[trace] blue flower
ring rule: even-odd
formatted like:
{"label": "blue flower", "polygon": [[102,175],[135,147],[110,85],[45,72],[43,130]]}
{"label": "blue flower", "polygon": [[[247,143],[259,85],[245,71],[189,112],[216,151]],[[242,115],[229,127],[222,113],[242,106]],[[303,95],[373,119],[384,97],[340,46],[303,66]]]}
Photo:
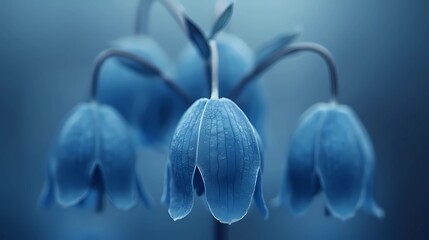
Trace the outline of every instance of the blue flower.
{"label": "blue flower", "polygon": [[[157,76],[137,72],[124,65],[117,57],[113,57],[105,62],[101,68],[97,99],[101,103],[107,104],[115,108],[127,121],[132,126],[137,129],[138,135],[143,142],[148,144],[162,142],[174,131],[174,126],[179,120],[181,115],[186,108],[185,107],[175,106],[182,103],[175,94],[173,94]],[[113,43],[113,47],[117,49],[127,51],[145,59],[159,69],[166,75],[174,75],[173,66],[165,52],[157,43],[147,36],[141,35],[121,39]]]}
{"label": "blue flower", "polygon": [[334,103],[325,104],[321,103],[312,107],[303,115],[291,140],[282,194],[279,198],[279,204],[286,204],[294,215],[301,215],[306,211],[314,198],[320,191],[324,192],[328,213],[343,220],[353,217],[357,210],[362,207],[367,211],[380,218],[384,216],[384,212],[375,202],[373,198],[373,184],[375,156],[368,134],[352,110],[347,106]]}
{"label": "blue flower", "polygon": [[56,202],[63,207],[80,206],[93,207],[101,211],[104,195],[106,195],[117,208],[128,209],[134,206],[139,198],[148,206],[149,201],[139,181],[135,171],[136,155],[135,146],[128,133],[128,129],[122,117],[111,107],[95,103],[82,103],[75,107],[68,116],[60,129],[52,147],[48,163],[47,180],[41,198],[43,206],[49,207]]}
{"label": "blue flower", "polygon": [[243,218],[246,214],[253,199],[264,218],[269,216],[262,193],[263,154],[261,149],[262,145],[258,134],[244,113],[235,103],[228,99],[222,98],[220,99],[201,99],[196,101],[184,114],[174,134],[171,144],[169,160],[167,164],[167,172],[163,198],[163,202],[169,206],[169,214],[175,220],[181,219],[188,215],[192,209],[194,200],[194,189],[199,194],[205,193],[208,206],[213,216],[221,222],[230,224]]}
{"label": "blue flower", "polygon": [[[233,88],[237,86],[244,76],[252,70],[254,66],[255,58],[254,53],[246,43],[239,38],[231,34],[221,33],[216,37],[219,53],[219,91],[222,96],[227,96],[232,92]],[[179,57],[177,65],[177,71],[176,80],[195,100],[209,95],[210,90],[210,86],[206,69],[206,64],[197,51],[192,45],[188,45],[183,51]],[[263,98],[258,82],[255,81],[245,89],[236,100],[237,105],[245,112],[249,119],[256,127],[260,132],[262,128]]]}

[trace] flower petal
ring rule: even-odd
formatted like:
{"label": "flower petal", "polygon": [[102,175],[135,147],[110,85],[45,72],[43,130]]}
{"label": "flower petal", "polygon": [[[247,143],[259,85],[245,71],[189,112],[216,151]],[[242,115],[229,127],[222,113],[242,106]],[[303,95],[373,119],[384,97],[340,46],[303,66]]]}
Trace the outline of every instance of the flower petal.
{"label": "flower petal", "polygon": [[136,151],[132,140],[128,133],[127,127],[121,116],[111,107],[104,105],[100,105],[98,109],[98,122],[100,126],[100,133],[99,158],[104,179],[107,194],[114,205],[119,208],[124,209],[129,209],[135,205],[137,200],[137,188],[135,178]]}
{"label": "flower petal", "polygon": [[254,199],[256,206],[258,209],[260,213],[264,218],[266,220],[268,219],[269,215],[269,211],[266,205],[265,200],[263,196],[263,183],[262,172],[261,169],[258,173],[258,175],[255,190],[254,195]]}
{"label": "flower petal", "polygon": [[164,206],[169,207],[170,205],[170,194],[171,188],[170,190],[171,182],[171,169],[170,164],[171,163],[167,162],[165,170],[164,181],[164,186],[163,193],[161,198],[161,202]]}
{"label": "flower petal", "polygon": [[[218,35],[219,63],[220,61],[219,70],[219,77],[220,81],[219,90],[223,96],[228,96],[231,92],[243,78],[246,74],[250,72],[254,66],[255,57],[253,52],[246,43],[234,35],[222,33]],[[240,107],[250,121],[261,134],[264,135],[262,131],[263,123],[263,97],[260,86],[260,81],[253,81],[242,91],[241,95],[234,99],[235,103]]]}
{"label": "flower petal", "polygon": [[55,203],[55,189],[52,170],[49,166],[50,166],[53,160],[49,160],[48,163],[48,168],[46,174],[46,182],[45,182],[41,193],[39,199],[39,205],[45,208],[51,208]]}
{"label": "flower petal", "polygon": [[373,190],[374,182],[373,184],[374,178],[374,170],[370,170],[368,175],[367,177],[365,193],[365,199],[363,205],[363,209],[367,212],[375,216],[380,219],[385,217],[385,215],[384,211],[376,202],[373,195],[374,195]]}
{"label": "flower petal", "polygon": [[[164,140],[165,135],[169,133],[172,122],[177,122],[178,118],[170,119],[170,117],[175,117],[175,103],[181,103],[176,96],[172,97],[170,90],[155,76],[150,76],[138,73],[128,68],[121,63],[117,57],[112,57],[103,64],[100,74],[100,82],[97,95],[97,100],[102,103],[112,106],[133,126],[139,128],[141,139],[144,143],[155,143]],[[159,45],[150,38],[143,36],[134,36],[121,39],[113,44],[113,47],[133,53],[148,60],[165,73],[172,74],[172,65],[168,57]]]}
{"label": "flower petal", "polygon": [[258,176],[254,194],[253,198],[255,202],[256,206],[261,214],[264,218],[266,220],[267,220],[269,216],[269,212],[263,195],[263,181],[262,174],[264,170],[264,158],[263,147],[262,141],[257,131],[253,127],[253,131],[256,137],[257,142],[260,155],[261,163],[261,167],[258,173]]}
{"label": "flower petal", "polygon": [[[169,142],[174,131],[174,128],[180,119],[180,117],[186,109],[186,106],[180,98],[164,86],[161,86],[161,88],[152,90],[152,93],[159,96],[154,96],[146,95],[145,98],[153,98],[150,100],[140,100],[141,103],[146,103],[146,105],[138,107],[145,110],[140,112],[136,120],[140,130],[141,141],[146,144],[155,144],[164,143],[168,140]],[[157,81],[156,79],[151,81]]]}
{"label": "flower petal", "polygon": [[138,195],[140,199],[144,205],[144,206],[148,208],[152,206],[153,205],[153,201],[149,194],[147,192],[143,187],[141,180],[137,174],[135,174],[135,183],[136,181]]}
{"label": "flower petal", "polygon": [[[104,103],[114,107],[127,121],[132,121],[135,116],[138,106],[139,95],[145,95],[146,102],[151,100],[146,95],[151,92],[152,88],[163,84],[153,79],[155,77],[141,75],[127,68],[119,61],[117,57],[113,57],[105,61],[101,69],[100,76],[100,82],[98,90],[97,98],[100,103]],[[143,58],[147,59],[159,68],[165,70],[170,68],[171,64],[167,56],[162,50],[156,42],[149,38],[144,36],[137,37],[127,37],[119,40],[112,44],[114,48],[132,52]]]}
{"label": "flower petal", "polygon": [[366,130],[361,122],[354,112],[349,108],[345,108],[349,113],[351,117],[351,122],[356,133],[358,138],[359,145],[361,149],[363,158],[364,158],[366,163],[365,184],[365,198],[363,208],[369,213],[379,218],[384,218],[384,211],[378,205],[375,201],[373,195],[375,163],[375,155],[373,147],[369,136]]}
{"label": "flower petal", "polygon": [[290,210],[295,215],[301,215],[307,210],[316,194],[318,193],[319,189],[318,177],[315,170],[315,151],[316,137],[319,131],[321,122],[326,112],[326,107],[321,104],[317,104],[308,110],[307,110],[300,119],[297,127],[291,139],[284,178],[284,183],[281,195],[279,198],[279,205],[286,204]]}
{"label": "flower petal", "polygon": [[261,166],[260,154],[256,137],[253,131],[253,127],[245,115],[234,102],[227,99],[223,98],[218,100],[210,100],[207,105],[200,127],[200,135],[197,150],[197,165],[203,178],[206,192],[206,196],[209,207],[214,217],[221,222],[230,224],[241,219],[246,215],[252,200],[254,194],[257,176]]}
{"label": "flower petal", "polygon": [[206,99],[200,99],[195,102],[184,114],[177,127],[172,140],[170,150],[171,179],[170,190],[169,215],[175,220],[180,219],[188,215],[192,208],[194,199],[193,192],[193,180],[196,167],[196,160],[197,144],[199,136],[198,132],[201,122],[208,100]]}
{"label": "flower petal", "polygon": [[85,103],[77,106],[71,112],[59,132],[54,151],[55,167],[55,172],[57,195],[59,204],[65,207],[71,206],[76,204],[84,198],[89,191],[91,175],[95,164],[96,132],[97,127],[95,122],[96,108],[96,104],[89,104]]}
{"label": "flower petal", "polygon": [[86,210],[94,210],[97,212],[102,212],[104,209],[104,196],[105,192],[102,173],[100,167],[96,166],[92,174],[91,185],[90,190],[86,197],[80,201],[77,205],[79,207]]}
{"label": "flower petal", "polygon": [[363,182],[365,174],[365,162],[361,154],[356,133],[351,122],[351,116],[342,106],[332,105],[331,109],[327,112],[322,125],[316,151],[316,165],[327,202],[327,206],[333,216],[344,220],[353,216],[362,203],[363,189]]}

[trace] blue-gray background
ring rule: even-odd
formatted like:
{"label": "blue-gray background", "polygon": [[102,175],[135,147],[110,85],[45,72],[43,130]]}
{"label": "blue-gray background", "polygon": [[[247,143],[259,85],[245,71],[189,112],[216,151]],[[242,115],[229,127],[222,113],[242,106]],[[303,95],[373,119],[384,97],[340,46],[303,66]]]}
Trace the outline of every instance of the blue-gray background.
{"label": "blue-gray background", "polygon": [[[264,222],[253,207],[244,219],[230,227],[231,239],[429,239],[429,138],[429,0],[363,0],[355,1],[333,0],[318,1],[310,0],[238,0],[230,29],[254,48],[280,32],[302,28],[303,32],[300,40],[313,41],[323,44],[333,52],[338,64],[340,80],[340,100],[355,109],[371,135],[377,152],[376,197],[387,213],[386,218],[381,221],[362,213],[347,222],[323,218],[323,199],[318,198],[304,217],[294,218],[284,209],[271,209],[271,218]],[[46,212],[37,208],[36,201],[44,180],[45,157],[50,139],[63,116],[71,107],[87,97],[93,59],[110,41],[132,33],[137,1],[111,0],[0,0],[0,240],[33,239],[209,239],[212,229],[211,217],[199,200],[190,216],[175,223],[169,217],[166,209],[158,203],[151,211],[140,206],[129,213],[109,207],[103,215],[57,208]],[[266,75],[263,84],[267,107],[265,127],[267,136],[265,186],[265,199],[272,199],[279,192],[289,139],[300,114],[314,103],[328,99],[328,77],[325,64],[316,56],[309,53],[286,59]],[[150,31],[174,60],[186,42],[185,37],[165,10],[157,4],[151,15]],[[163,170],[166,157],[164,151],[144,148],[139,170],[146,186],[156,199],[160,199],[163,183]],[[212,22],[214,0],[182,0],[191,16],[207,29]]]}

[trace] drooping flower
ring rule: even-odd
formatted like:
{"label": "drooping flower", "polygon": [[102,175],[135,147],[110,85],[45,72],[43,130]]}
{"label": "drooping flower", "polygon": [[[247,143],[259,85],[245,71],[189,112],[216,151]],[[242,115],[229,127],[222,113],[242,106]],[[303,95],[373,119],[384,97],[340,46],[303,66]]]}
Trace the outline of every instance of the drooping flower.
{"label": "drooping flower", "polygon": [[169,214],[175,220],[181,219],[188,215],[192,209],[194,201],[194,190],[199,194],[204,194],[209,208],[213,216],[221,222],[230,224],[240,220],[246,215],[253,198],[256,205],[264,217],[269,216],[262,193],[262,184],[263,158],[261,142],[258,134],[244,113],[235,103],[228,99],[222,98],[220,99],[199,99],[185,112],[176,129],[171,144],[169,160],[167,164],[167,170],[163,201],[169,208]]}
{"label": "drooping flower", "polygon": [[287,205],[291,212],[296,215],[301,215],[308,209],[313,199],[319,192],[323,192],[325,197],[327,211],[333,216],[344,220],[354,216],[357,210],[362,207],[368,212],[380,218],[384,217],[384,212],[375,202],[373,196],[373,184],[375,157],[373,148],[369,137],[365,129],[351,108],[335,103],[319,103],[308,110],[301,118],[297,128],[292,137],[288,157],[282,192],[278,200],[281,205]]}
{"label": "drooping flower", "polygon": [[41,198],[42,204],[46,207],[50,207],[56,202],[63,207],[80,206],[86,206],[101,210],[104,196],[107,196],[114,206],[121,209],[131,209],[140,198],[147,207],[149,201],[135,172],[136,156],[135,146],[129,134],[126,124],[121,116],[112,107],[96,103],[82,103],[75,107],[70,113],[59,130],[52,147],[48,163],[47,180]]}
{"label": "drooping flower", "polygon": [[[163,76],[146,74],[139,71],[135,71],[122,63],[118,58],[114,57],[106,61],[101,70],[100,75],[100,86],[98,90],[97,99],[99,102],[110,105],[117,109],[133,128],[137,130],[137,135],[143,143],[148,144],[164,143],[171,138],[175,126],[186,109],[192,102],[188,103],[184,103],[176,93],[167,87],[163,81],[159,81],[161,77],[166,77],[170,78],[175,75],[174,67],[167,54],[152,37],[148,34],[149,15],[152,5],[157,0],[142,0],[138,9],[135,34],[118,40],[111,44],[111,47],[120,50],[129,52],[146,60],[161,71]],[[159,2],[166,7],[180,25],[182,25],[181,19],[184,12],[183,7],[178,1],[166,1],[160,0]]]}
{"label": "drooping flower", "polygon": [[[174,125],[178,122],[181,112],[177,112],[176,103],[181,103],[180,99],[166,87],[164,82],[158,80],[159,76],[149,75],[134,71],[123,64],[115,56],[105,62],[100,73],[100,85],[98,89],[98,101],[112,106],[125,118],[130,125],[136,129],[143,142],[148,144],[161,142],[167,138],[174,129]],[[162,71],[166,75],[174,76],[173,67],[168,57],[155,41],[144,35],[123,38],[113,44],[114,48],[130,52],[147,60]]]}

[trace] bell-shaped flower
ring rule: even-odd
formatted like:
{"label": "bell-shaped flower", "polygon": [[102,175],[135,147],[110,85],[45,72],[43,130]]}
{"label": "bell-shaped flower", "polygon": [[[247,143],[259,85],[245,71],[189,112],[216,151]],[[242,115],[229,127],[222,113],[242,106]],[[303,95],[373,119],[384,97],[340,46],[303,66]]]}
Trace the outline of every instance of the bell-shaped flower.
{"label": "bell-shaped flower", "polygon": [[375,202],[373,196],[373,184],[375,157],[373,148],[368,134],[352,109],[347,106],[334,103],[319,103],[308,110],[301,118],[291,140],[282,192],[278,200],[280,204],[286,204],[294,215],[301,215],[308,209],[313,199],[319,192],[323,192],[326,202],[326,208],[329,214],[344,220],[354,216],[357,210],[362,207],[370,213],[380,218],[384,216],[384,212]]}
{"label": "bell-shaped flower", "polygon": [[[141,140],[146,144],[162,143],[170,139],[175,127],[181,116],[186,109],[193,101],[189,101],[185,104],[178,96],[167,87],[163,81],[159,81],[162,76],[147,74],[141,71],[135,71],[123,64],[119,57],[112,57],[104,63],[100,72],[100,85],[98,89],[97,98],[99,102],[113,106],[137,131]],[[136,30],[135,34],[115,41],[110,47],[116,49],[129,52],[145,60],[158,69],[164,77],[170,78],[175,75],[174,66],[166,53],[152,37],[148,34],[149,17],[152,5],[157,0],[141,0],[137,13]],[[182,27],[182,23],[183,8],[178,1],[166,1],[160,0],[159,2],[167,9]]]}
{"label": "bell-shaped flower", "polygon": [[[171,90],[167,88],[163,82],[158,80],[159,76],[150,75],[135,71],[125,66],[117,57],[113,57],[105,61],[100,72],[100,82],[97,95],[97,100],[101,103],[113,106],[127,121],[130,125],[136,129],[144,143],[153,143],[162,142],[174,129],[174,125],[178,122],[181,112],[176,112],[174,107],[176,103],[181,103],[175,94],[171,94]],[[129,52],[145,59],[159,69],[166,75],[174,76],[173,66],[168,57],[161,47],[152,39],[143,35],[132,36],[121,39],[113,43],[113,48]]]}
{"label": "bell-shaped flower", "polygon": [[59,130],[53,144],[48,162],[47,180],[41,198],[42,204],[48,207],[56,202],[63,207],[80,206],[89,206],[101,211],[104,195],[118,208],[129,209],[135,205],[140,198],[146,206],[150,203],[135,172],[136,158],[136,150],[133,142],[129,134],[128,128],[122,117],[112,107],[95,103],[82,103],[75,107],[68,116]]}
{"label": "bell-shaped flower", "polygon": [[262,145],[258,134],[242,110],[233,102],[227,98],[215,99],[203,99],[198,100],[185,112],[176,129],[171,144],[169,160],[167,164],[167,170],[163,201],[169,208],[169,214],[175,220],[181,219],[188,215],[192,209],[194,201],[194,190],[199,195],[204,193],[209,208],[213,216],[221,222],[230,224],[243,218],[247,213],[253,198],[263,217],[267,217],[268,213],[262,193],[262,182],[263,160]]}

